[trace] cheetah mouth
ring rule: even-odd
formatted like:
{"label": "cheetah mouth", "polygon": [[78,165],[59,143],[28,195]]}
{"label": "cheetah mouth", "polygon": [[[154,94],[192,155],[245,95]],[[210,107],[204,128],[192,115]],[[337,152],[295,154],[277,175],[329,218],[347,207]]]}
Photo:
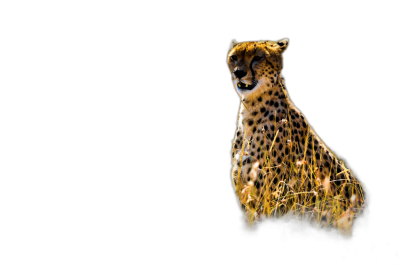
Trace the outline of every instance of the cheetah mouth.
{"label": "cheetah mouth", "polygon": [[256,86],[258,82],[255,80],[253,80],[252,84],[249,85],[244,83],[240,82],[237,83],[237,86],[239,90],[251,90]]}

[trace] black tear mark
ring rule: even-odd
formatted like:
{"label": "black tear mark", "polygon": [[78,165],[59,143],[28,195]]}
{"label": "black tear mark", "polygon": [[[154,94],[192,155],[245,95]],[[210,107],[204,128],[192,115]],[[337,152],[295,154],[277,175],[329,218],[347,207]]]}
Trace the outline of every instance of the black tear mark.
{"label": "black tear mark", "polygon": [[251,60],[250,66],[250,70],[252,74],[253,78],[255,78],[255,74],[253,69],[253,65],[252,65],[255,60],[256,57],[252,57],[254,58]]}

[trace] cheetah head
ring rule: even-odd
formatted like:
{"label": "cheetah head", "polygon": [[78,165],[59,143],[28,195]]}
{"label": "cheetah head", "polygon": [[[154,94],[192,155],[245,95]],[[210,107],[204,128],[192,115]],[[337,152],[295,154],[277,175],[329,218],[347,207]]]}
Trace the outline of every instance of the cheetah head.
{"label": "cheetah head", "polygon": [[249,42],[237,43],[232,42],[232,47],[228,54],[227,62],[230,70],[235,88],[240,96],[256,96],[276,84],[278,78],[282,67],[282,54],[288,46],[289,40],[287,39],[283,39],[276,42],[270,41]]}

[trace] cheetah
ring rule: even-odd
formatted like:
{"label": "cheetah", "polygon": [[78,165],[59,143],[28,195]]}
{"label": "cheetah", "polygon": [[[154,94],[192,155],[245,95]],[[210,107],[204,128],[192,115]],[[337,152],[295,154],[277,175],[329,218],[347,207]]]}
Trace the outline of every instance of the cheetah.
{"label": "cheetah", "polygon": [[352,173],[319,138],[302,113],[297,109],[289,98],[284,79],[281,75],[283,64],[282,54],[288,46],[289,40],[284,39],[277,41],[257,41],[233,43],[227,57],[227,61],[235,89],[239,95],[241,101],[236,129],[232,149],[232,182],[250,224],[262,217],[281,216],[291,214],[305,218],[326,227],[335,227],[343,231],[351,231],[353,221],[362,211],[365,205],[365,195],[361,184]]}

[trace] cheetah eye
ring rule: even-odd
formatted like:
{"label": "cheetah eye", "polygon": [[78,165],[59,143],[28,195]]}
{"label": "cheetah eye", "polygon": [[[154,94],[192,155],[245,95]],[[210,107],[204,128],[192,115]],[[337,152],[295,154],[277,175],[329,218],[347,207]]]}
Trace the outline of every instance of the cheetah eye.
{"label": "cheetah eye", "polygon": [[263,58],[259,56],[256,56],[252,59],[256,62],[261,60]]}
{"label": "cheetah eye", "polygon": [[232,58],[230,59],[236,62],[237,60],[237,56],[235,55],[233,55],[229,58]]}

